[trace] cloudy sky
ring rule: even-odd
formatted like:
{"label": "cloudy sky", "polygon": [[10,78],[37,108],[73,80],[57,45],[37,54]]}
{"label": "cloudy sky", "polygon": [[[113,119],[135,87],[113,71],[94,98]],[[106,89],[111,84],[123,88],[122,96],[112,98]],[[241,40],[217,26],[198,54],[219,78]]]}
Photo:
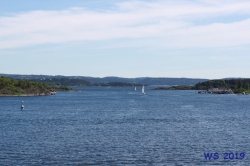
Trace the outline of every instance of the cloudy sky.
{"label": "cloudy sky", "polygon": [[250,0],[244,0],[142,0],[110,0],[106,1],[100,0],[91,1],[87,0],[42,0],[38,1],[30,0],[1,0],[0,5],[0,73],[9,74],[36,74],[59,75],[91,76],[100,77],[110,76],[131,77],[173,77],[206,78],[213,79],[229,77],[250,77]]}

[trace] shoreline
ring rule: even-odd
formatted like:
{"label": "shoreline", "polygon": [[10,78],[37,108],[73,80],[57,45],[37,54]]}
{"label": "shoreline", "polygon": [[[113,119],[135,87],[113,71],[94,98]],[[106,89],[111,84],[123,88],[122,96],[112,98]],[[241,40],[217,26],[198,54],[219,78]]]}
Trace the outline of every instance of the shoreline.
{"label": "shoreline", "polygon": [[49,96],[52,94],[24,94],[16,95],[12,94],[14,95],[6,94],[0,94],[0,97],[22,97],[35,96]]}
{"label": "shoreline", "polygon": [[33,94],[0,94],[0,97],[27,97],[42,96],[46,96],[57,95],[55,94],[59,91],[64,92],[73,92],[82,91],[80,90],[73,89],[71,90],[60,90],[48,93]]}

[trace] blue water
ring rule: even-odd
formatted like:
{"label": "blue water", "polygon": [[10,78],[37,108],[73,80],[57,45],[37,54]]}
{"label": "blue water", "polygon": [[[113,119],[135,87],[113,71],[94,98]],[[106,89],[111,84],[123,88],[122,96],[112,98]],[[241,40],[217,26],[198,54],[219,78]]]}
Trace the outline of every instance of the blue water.
{"label": "blue water", "polygon": [[[134,91],[133,87],[81,87],[82,91],[76,92],[60,92],[52,96],[28,97],[0,97],[0,166],[11,165],[35,165],[144,165],[191,166],[189,165],[250,165],[250,95],[226,95],[198,94],[194,91],[155,91],[146,86],[146,95],[142,95],[140,91]],[[215,153],[219,153],[219,159],[206,160],[203,153]],[[234,152],[234,159],[224,159],[224,153]],[[245,157],[241,159],[235,159],[236,154],[244,153]],[[26,110],[19,110],[23,99]]]}

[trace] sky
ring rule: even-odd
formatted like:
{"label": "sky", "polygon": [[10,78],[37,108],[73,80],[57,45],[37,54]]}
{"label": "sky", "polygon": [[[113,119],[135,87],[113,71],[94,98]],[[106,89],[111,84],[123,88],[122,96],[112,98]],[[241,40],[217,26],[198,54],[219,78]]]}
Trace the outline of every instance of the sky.
{"label": "sky", "polygon": [[30,0],[0,0],[0,74],[35,74],[77,76],[90,76],[97,77],[114,76],[131,78],[138,77],[175,77],[218,79],[232,77],[250,78],[250,0],[244,0],[128,0],[97,0],[93,1],[87,0],[42,0],[38,1]]}

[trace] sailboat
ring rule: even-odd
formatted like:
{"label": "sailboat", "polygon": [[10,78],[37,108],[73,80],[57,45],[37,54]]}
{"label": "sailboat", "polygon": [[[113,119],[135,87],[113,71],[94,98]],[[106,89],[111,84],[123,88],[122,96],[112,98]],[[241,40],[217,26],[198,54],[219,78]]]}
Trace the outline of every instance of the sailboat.
{"label": "sailboat", "polygon": [[142,90],[142,94],[145,94],[144,86],[143,84]]}

